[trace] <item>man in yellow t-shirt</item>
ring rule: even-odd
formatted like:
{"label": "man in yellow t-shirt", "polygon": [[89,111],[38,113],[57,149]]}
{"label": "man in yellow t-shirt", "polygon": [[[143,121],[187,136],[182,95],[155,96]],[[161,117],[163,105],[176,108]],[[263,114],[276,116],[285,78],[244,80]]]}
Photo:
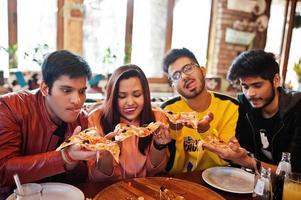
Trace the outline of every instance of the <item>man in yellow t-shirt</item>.
{"label": "man in yellow t-shirt", "polygon": [[162,104],[160,107],[173,113],[196,111],[199,121],[209,113],[213,113],[214,118],[210,123],[210,129],[203,133],[200,133],[196,130],[192,128],[184,127],[179,130],[175,130],[171,131],[172,141],[168,146],[170,154],[170,158],[166,168],[169,173],[179,173],[206,169],[213,166],[226,165],[227,163],[216,154],[209,151],[197,148],[198,141],[205,138],[210,135],[213,135],[217,137],[222,141],[227,142],[235,135],[235,130],[238,117],[238,106],[237,102],[234,98],[207,90],[205,84],[205,79],[206,69],[198,64],[197,60],[192,52],[185,48],[181,49],[173,49],[164,57],[163,68],[168,75],[171,86],[181,95]]}

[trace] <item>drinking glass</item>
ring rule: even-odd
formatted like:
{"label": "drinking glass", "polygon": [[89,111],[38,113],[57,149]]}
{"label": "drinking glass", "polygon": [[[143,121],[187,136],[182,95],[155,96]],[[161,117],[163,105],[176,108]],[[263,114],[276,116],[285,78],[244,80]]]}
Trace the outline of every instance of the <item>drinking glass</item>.
{"label": "drinking glass", "polygon": [[14,193],[17,200],[41,200],[42,192],[42,186],[40,184],[34,183],[28,183],[26,184],[22,184],[23,193],[20,193],[17,188],[16,190],[15,188]]}
{"label": "drinking glass", "polygon": [[285,178],[283,190],[283,200],[301,200],[301,173],[289,173]]}

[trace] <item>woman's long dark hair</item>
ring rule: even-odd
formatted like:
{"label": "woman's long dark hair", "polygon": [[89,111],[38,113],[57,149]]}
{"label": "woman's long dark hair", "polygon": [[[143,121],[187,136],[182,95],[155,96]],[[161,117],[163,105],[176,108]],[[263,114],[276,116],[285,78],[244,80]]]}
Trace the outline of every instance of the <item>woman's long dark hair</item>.
{"label": "woman's long dark hair", "polygon": [[[144,106],[140,115],[140,126],[155,121],[155,117],[153,111],[152,112],[150,93],[148,82],[146,77],[144,73],[138,66],[134,65],[125,65],[120,67],[116,70],[114,72],[111,76],[108,82],[106,92],[106,98],[104,108],[104,113],[101,119],[102,124],[103,128],[105,134],[112,132],[117,124],[120,123],[120,119],[121,115],[118,109],[118,100],[119,84],[121,80],[128,79],[133,77],[137,77],[139,79],[143,89],[144,102]],[[138,147],[140,152],[145,155],[145,150],[152,140],[152,135],[147,137],[139,138]]]}

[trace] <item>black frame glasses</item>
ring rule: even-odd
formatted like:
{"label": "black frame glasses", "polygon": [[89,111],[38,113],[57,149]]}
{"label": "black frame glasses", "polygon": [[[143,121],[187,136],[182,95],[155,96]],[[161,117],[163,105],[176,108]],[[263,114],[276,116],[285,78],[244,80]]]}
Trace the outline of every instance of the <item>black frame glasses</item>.
{"label": "black frame glasses", "polygon": [[182,67],[181,70],[175,72],[169,77],[171,81],[175,82],[179,81],[182,77],[182,73],[186,74],[187,75],[191,74],[197,66],[198,67],[200,66],[195,63],[189,63],[191,64],[187,64]]}

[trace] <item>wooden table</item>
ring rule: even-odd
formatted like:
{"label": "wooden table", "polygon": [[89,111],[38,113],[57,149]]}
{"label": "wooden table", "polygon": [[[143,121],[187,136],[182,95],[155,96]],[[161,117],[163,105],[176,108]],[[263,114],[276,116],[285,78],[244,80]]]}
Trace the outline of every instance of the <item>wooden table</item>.
{"label": "wooden table", "polygon": [[[192,172],[188,173],[180,174],[169,176],[172,177],[182,179],[197,183],[203,186],[207,187],[212,190],[224,197],[225,199],[230,200],[247,200],[252,199],[251,194],[236,194],[222,191],[218,189],[214,188],[210,186],[206,183],[203,180],[201,176],[201,172]],[[103,189],[109,186],[114,183],[119,182],[117,181],[113,181],[109,182],[88,182],[80,184],[74,184],[74,187],[75,186],[82,190],[85,195],[86,198],[91,198],[95,197],[97,193],[98,193]],[[165,176],[167,175],[162,175]]]}

